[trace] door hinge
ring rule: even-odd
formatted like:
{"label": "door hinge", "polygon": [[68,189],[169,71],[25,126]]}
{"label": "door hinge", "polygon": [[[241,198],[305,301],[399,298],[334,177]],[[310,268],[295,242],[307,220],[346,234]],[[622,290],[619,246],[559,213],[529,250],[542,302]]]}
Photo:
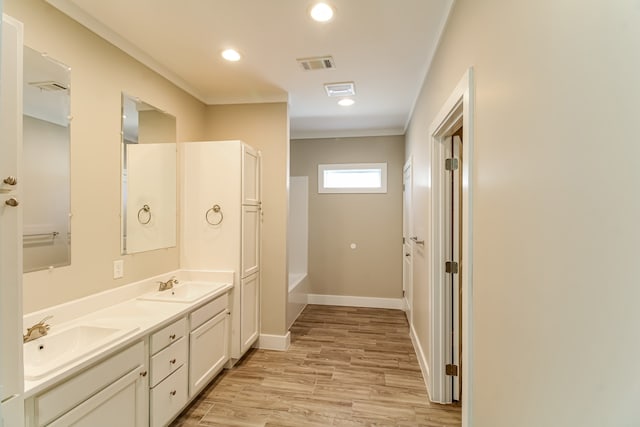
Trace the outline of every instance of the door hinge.
{"label": "door hinge", "polygon": [[458,163],[459,163],[458,159],[454,158],[449,158],[445,160],[445,170],[449,171],[453,171],[458,169]]}
{"label": "door hinge", "polygon": [[402,190],[404,193],[405,189],[405,184],[403,184],[402,186]]}
{"label": "door hinge", "polygon": [[459,267],[457,262],[452,261],[448,261],[446,262],[445,263],[445,272],[448,273],[457,274],[459,270]]}
{"label": "door hinge", "polygon": [[447,376],[458,376],[458,366],[453,364],[447,364],[445,367],[445,372]]}
{"label": "door hinge", "polygon": [[402,237],[402,244],[404,245],[406,242],[406,238],[404,237]]}

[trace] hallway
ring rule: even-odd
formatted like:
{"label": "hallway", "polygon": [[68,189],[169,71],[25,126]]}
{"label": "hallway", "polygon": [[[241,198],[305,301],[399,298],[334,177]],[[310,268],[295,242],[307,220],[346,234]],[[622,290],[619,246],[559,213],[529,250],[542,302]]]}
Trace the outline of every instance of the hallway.
{"label": "hallway", "polygon": [[230,371],[224,371],[172,425],[176,427],[221,426],[407,426],[456,427],[461,425],[460,406],[446,406],[429,403],[417,360],[408,333],[408,328],[404,312],[396,310],[330,306],[308,305],[291,328],[292,342],[287,352],[252,350]]}

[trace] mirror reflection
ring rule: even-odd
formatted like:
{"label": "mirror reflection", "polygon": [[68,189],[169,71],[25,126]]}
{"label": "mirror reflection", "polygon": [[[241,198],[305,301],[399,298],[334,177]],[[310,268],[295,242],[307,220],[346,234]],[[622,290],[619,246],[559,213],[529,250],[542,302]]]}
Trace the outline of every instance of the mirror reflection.
{"label": "mirror reflection", "polygon": [[69,120],[70,108],[70,72],[68,67],[50,58],[46,55],[24,46],[23,124],[23,245],[23,271],[28,272],[70,264],[70,124]]}
{"label": "mirror reflection", "polygon": [[176,122],[174,117],[133,96],[122,94],[122,225],[121,242],[123,255],[176,246],[176,230],[177,226],[176,209],[176,180],[177,168]]}

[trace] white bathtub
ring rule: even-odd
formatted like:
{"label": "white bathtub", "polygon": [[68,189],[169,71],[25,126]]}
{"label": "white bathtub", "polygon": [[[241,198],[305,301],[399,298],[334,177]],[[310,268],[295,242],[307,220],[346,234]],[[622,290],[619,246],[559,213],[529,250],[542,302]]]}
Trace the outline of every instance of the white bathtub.
{"label": "white bathtub", "polygon": [[288,304],[287,311],[287,328],[288,330],[307,304],[309,289],[309,283],[308,276],[304,273],[289,273],[289,280]]}

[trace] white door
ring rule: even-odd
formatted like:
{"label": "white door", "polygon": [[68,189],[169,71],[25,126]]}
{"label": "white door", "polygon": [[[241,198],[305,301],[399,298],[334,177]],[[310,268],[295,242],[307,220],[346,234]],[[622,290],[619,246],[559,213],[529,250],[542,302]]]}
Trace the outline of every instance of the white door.
{"label": "white door", "polygon": [[52,427],[109,427],[113,426],[130,427],[144,427],[148,422],[145,405],[147,390],[140,374],[144,366],[139,366],[118,380],[48,425]]}
{"label": "white door", "polygon": [[451,336],[450,349],[448,356],[448,363],[457,367],[457,373],[449,377],[451,381],[452,401],[460,401],[461,367],[460,356],[461,352],[460,315],[460,281],[462,272],[461,247],[461,214],[462,210],[461,193],[462,143],[461,139],[457,134],[447,139],[445,150],[447,159],[453,159],[445,171],[445,259],[456,264],[445,273],[445,279],[447,299],[450,303],[447,309],[447,336]]}
{"label": "white door", "polygon": [[413,232],[412,209],[412,159],[410,158],[404,166],[403,187],[403,245],[402,249],[403,257],[403,295],[405,303],[407,319],[411,325],[412,321],[413,305],[413,249],[410,238]]}
{"label": "white door", "polygon": [[261,156],[259,151],[247,145],[243,144],[242,147],[242,205],[258,205],[261,200],[260,173]]}
{"label": "white door", "polygon": [[251,276],[241,280],[241,353],[244,354],[257,339],[259,334],[260,296],[259,290],[260,288],[260,274],[256,273]]}
{"label": "white door", "polygon": [[22,128],[23,24],[5,15],[2,19],[0,71],[0,138],[0,403],[0,426],[22,426],[24,412],[22,395],[23,387],[23,372],[15,366],[22,366],[22,330],[17,325],[22,325],[22,274],[23,270],[22,247],[22,181],[19,168],[22,149]]}
{"label": "white door", "polygon": [[245,278],[252,274],[256,273],[260,267],[260,206],[242,206],[242,228],[241,232],[242,236],[241,263],[241,278]]}
{"label": "white door", "polygon": [[217,316],[211,319],[190,333],[189,372],[189,397],[194,397],[223,367],[229,358],[229,314],[226,310]]}

